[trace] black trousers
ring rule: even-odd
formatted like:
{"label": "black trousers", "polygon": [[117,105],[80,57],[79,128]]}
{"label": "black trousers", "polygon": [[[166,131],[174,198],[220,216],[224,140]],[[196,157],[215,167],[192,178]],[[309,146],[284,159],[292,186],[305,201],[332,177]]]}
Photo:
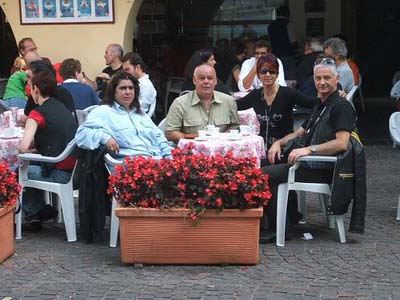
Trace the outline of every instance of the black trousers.
{"label": "black trousers", "polygon": [[[269,182],[270,188],[272,195],[268,205],[264,209],[264,214],[268,219],[268,224],[269,230],[276,230],[276,221],[277,199],[277,193],[279,184],[287,182],[289,169],[292,165],[284,163],[286,164],[279,164],[267,166],[262,168],[263,172],[270,175]],[[310,168],[306,165],[301,165],[296,171],[295,181],[302,182],[332,183],[333,168],[319,169]],[[289,222],[294,225],[300,220],[301,216],[298,211],[296,191],[289,191],[287,214]]]}

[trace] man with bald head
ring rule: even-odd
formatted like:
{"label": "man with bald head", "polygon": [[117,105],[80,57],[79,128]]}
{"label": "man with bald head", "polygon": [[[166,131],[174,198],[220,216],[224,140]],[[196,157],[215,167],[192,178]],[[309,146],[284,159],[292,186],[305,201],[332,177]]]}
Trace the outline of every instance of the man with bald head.
{"label": "man with bald head", "polygon": [[87,84],[97,91],[101,91],[99,97],[102,99],[104,95],[107,84],[107,82],[117,71],[122,70],[122,63],[123,49],[121,45],[114,43],[107,45],[105,52],[104,57],[107,67],[103,69],[101,73],[97,75],[95,81],[90,80],[88,77],[83,74],[83,83]]}
{"label": "man with bald head", "polygon": [[188,93],[175,99],[170,108],[167,117],[167,124],[165,132],[167,139],[172,141],[177,142],[182,138],[193,138],[197,136],[198,130],[205,130],[207,125],[214,125],[219,128],[221,133],[231,129],[235,129],[239,127],[239,117],[237,111],[236,101],[230,96],[220,92],[215,91],[215,87],[217,83],[217,79],[215,69],[208,65],[204,64],[197,67],[194,72],[193,81],[195,90]]}

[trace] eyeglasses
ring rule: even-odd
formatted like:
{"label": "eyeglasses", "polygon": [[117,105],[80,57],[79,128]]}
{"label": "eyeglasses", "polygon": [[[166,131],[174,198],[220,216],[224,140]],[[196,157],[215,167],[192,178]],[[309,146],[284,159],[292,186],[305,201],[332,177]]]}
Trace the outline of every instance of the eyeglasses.
{"label": "eyeglasses", "polygon": [[265,55],[268,53],[266,52],[255,52],[255,55]]}
{"label": "eyeglasses", "polygon": [[277,72],[276,70],[266,69],[262,69],[258,72],[262,75],[266,75],[268,72],[270,75],[274,75],[278,73]]}
{"label": "eyeglasses", "polygon": [[314,65],[314,66],[319,65],[335,65],[335,60],[333,58],[327,57],[322,57],[324,58],[319,58],[315,60]]}

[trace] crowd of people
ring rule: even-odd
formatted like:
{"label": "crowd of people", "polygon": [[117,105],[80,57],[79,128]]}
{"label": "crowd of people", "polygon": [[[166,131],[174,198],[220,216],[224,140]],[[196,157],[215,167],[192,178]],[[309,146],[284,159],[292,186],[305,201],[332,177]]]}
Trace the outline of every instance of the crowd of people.
{"label": "crowd of people", "polygon": [[[289,166],[304,155],[335,155],[347,150],[351,132],[356,130],[356,115],[354,109],[341,95],[338,90],[349,92],[358,79],[354,63],[347,59],[346,43],[336,36],[322,43],[317,38],[306,41],[304,48],[304,55],[293,72],[294,61],[292,48],[295,43],[287,31],[287,11],[283,10],[279,14],[278,22],[270,28],[272,46],[265,40],[256,40],[252,47],[236,40],[229,43],[223,43],[224,53],[217,48],[205,48],[195,51],[185,67],[185,80],[181,95],[174,100],[168,111],[165,132],[161,131],[150,118],[156,101],[157,91],[148,75],[146,64],[138,52],[125,53],[119,44],[109,44],[104,55],[106,66],[94,80],[87,77],[79,60],[75,58],[68,58],[53,66],[48,59],[39,56],[35,42],[30,38],[23,38],[18,45],[21,56],[16,59],[13,74],[9,79],[4,100],[8,105],[24,108],[26,117],[25,132],[19,149],[21,153],[34,151],[47,156],[58,156],[74,136],[79,147],[90,151],[103,147],[116,158],[141,155],[157,158],[171,157],[171,147],[168,141],[177,142],[182,138],[195,138],[199,130],[204,130],[207,125],[215,125],[223,133],[240,126],[238,110],[253,108],[260,123],[260,134],[265,140],[268,158],[262,164],[264,171],[271,175],[271,184],[273,199],[265,211],[265,220],[260,241],[273,240],[276,220],[276,190],[279,183],[286,181]],[[57,215],[57,210],[47,206],[35,189],[25,189],[23,200],[23,208],[32,228],[40,228],[43,222]],[[64,182],[69,180],[76,158],[70,156],[64,161],[55,165],[31,166],[30,177],[49,181]],[[333,169],[316,169],[304,165],[301,172],[303,180],[331,180]],[[311,112],[310,117],[297,130],[293,132],[293,109],[296,105],[309,108]],[[290,196],[288,214],[291,223],[296,224],[301,218],[294,196]],[[282,150],[291,139],[304,137],[302,146],[289,152],[286,160],[282,159]],[[92,105],[98,105],[78,127],[75,110],[82,110]],[[296,74],[297,88],[287,87],[285,73]],[[234,99],[230,94],[235,91],[249,92],[243,99]]]}

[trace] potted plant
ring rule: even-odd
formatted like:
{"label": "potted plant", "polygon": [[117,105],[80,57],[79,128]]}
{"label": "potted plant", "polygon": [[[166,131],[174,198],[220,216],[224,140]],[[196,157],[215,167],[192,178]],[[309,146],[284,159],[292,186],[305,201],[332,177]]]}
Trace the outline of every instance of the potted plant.
{"label": "potted plant", "polygon": [[110,176],[109,192],[119,203],[116,213],[120,221],[121,255],[123,262],[161,264],[167,263],[176,264],[220,264],[224,263],[247,264],[257,264],[259,255],[259,220],[262,215],[262,206],[266,205],[271,196],[268,184],[268,176],[256,167],[256,158],[236,158],[231,154],[210,156],[192,153],[193,145],[181,149],[173,149],[173,159],[156,160],[142,157],[126,158],[124,166],[117,166],[114,174]]}
{"label": "potted plant", "polygon": [[10,256],[15,252],[14,227],[14,211],[16,204],[20,191],[20,187],[17,181],[15,172],[11,171],[8,166],[5,162],[0,162],[0,263],[2,262]]}

